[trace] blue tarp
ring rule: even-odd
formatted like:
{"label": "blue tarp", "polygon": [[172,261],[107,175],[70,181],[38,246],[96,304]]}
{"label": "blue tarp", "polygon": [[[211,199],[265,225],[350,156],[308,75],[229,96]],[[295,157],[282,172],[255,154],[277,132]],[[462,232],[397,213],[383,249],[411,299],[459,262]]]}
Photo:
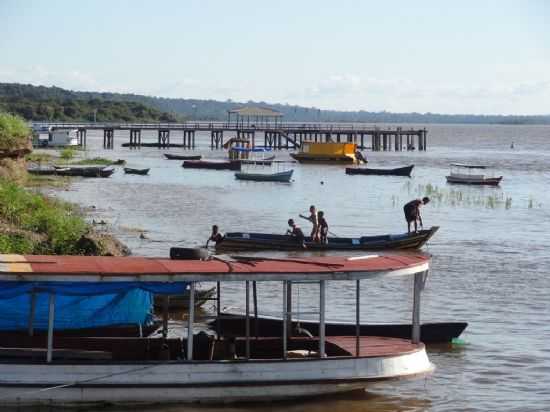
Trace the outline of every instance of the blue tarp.
{"label": "blue tarp", "polygon": [[36,330],[47,330],[48,318],[48,305],[50,292],[55,294],[55,307],[54,328],[57,330],[95,327],[125,324],[148,324],[152,319],[153,294],[180,294],[186,291],[187,286],[186,282],[171,283],[149,282],[151,283],[135,282],[10,282],[0,282],[0,330],[9,330],[26,329],[28,325],[31,303],[31,298],[33,291],[36,297],[35,315],[33,325]]}

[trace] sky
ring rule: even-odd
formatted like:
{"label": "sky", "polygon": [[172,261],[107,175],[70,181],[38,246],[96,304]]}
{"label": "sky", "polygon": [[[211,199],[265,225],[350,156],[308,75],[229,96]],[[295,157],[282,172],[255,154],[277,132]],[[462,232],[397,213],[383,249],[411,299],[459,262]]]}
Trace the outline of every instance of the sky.
{"label": "sky", "polygon": [[60,87],[75,90],[126,92],[166,97],[283,103],[324,109],[463,114],[550,114],[550,0],[512,1],[396,1],[306,0],[256,1],[164,0],[148,1],[0,0],[0,82],[13,82]]}

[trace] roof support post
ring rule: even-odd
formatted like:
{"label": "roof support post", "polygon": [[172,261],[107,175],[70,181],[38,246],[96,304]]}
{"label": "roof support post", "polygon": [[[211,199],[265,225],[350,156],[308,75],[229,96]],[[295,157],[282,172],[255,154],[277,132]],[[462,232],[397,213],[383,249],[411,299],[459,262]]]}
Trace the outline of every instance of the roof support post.
{"label": "roof support post", "polygon": [[420,314],[421,292],[424,288],[428,273],[427,271],[416,273],[414,277],[414,289],[413,302],[412,325],[412,334],[411,341],[416,344],[420,342]]}
{"label": "roof support post", "polygon": [[30,297],[30,309],[28,323],[28,334],[29,336],[33,336],[34,330],[34,320],[36,309],[36,293],[33,288]]}
{"label": "roof support post", "polygon": [[47,346],[47,363],[51,363],[53,356],[53,333],[54,327],[55,305],[55,294],[50,292],[49,299],[48,325]]}
{"label": "roof support post", "polygon": [[361,336],[360,319],[360,281],[358,278],[356,281],[356,357],[360,357],[360,340]]}
{"label": "roof support post", "polygon": [[249,360],[250,358],[250,283],[247,279],[245,282],[245,306],[246,310],[245,327],[245,335],[246,339],[245,343],[246,347],[245,351],[246,355],[246,359]]}
{"label": "roof support post", "polygon": [[162,298],[162,335],[163,339],[167,339],[168,329],[168,319],[169,303],[169,299],[170,299],[169,295],[163,295]]}
{"label": "roof support post", "polygon": [[285,322],[287,322],[287,331],[288,337],[292,337],[292,281],[287,281],[287,314],[285,317]]}
{"label": "roof support post", "polygon": [[221,298],[220,281],[217,281],[216,286],[216,328],[217,338],[219,339],[221,335],[221,322],[220,318],[221,312]]}
{"label": "roof support post", "polygon": [[252,282],[253,295],[254,315],[254,320],[255,336],[257,340],[259,333],[259,331],[258,312],[257,291],[257,285],[256,280]]}
{"label": "roof support post", "polygon": [[287,308],[287,281],[283,281],[283,309],[282,313],[283,325],[283,334],[282,338],[283,350],[283,359],[287,359],[287,321],[286,323],[288,309]]}
{"label": "roof support post", "polygon": [[188,316],[187,339],[187,360],[193,360],[193,332],[194,314],[195,304],[194,300],[195,296],[195,282],[190,282],[189,297],[189,312]]}
{"label": "roof support post", "polygon": [[326,292],[326,281],[321,279],[319,283],[320,287],[320,296],[319,303],[320,301],[319,322],[319,357],[325,357],[325,326]]}

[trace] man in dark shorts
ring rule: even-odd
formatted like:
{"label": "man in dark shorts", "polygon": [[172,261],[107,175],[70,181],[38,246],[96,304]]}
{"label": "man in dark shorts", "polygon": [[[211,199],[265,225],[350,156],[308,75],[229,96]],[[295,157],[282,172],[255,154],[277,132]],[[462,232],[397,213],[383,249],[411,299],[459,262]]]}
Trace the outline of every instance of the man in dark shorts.
{"label": "man in dark shorts", "polygon": [[212,231],[211,235],[207,241],[206,243],[206,247],[208,247],[208,243],[211,241],[215,242],[216,244],[222,242],[224,237],[224,236],[220,231],[219,233],[219,229],[217,225],[213,225],[212,227]]}
{"label": "man in dark shorts", "polygon": [[423,228],[423,224],[420,212],[420,206],[427,204],[430,200],[427,196],[422,199],[416,199],[409,202],[404,206],[404,212],[408,227],[408,233],[412,232],[411,231],[411,223],[415,222],[414,223],[414,229],[417,233],[417,222],[419,222],[421,228]]}
{"label": "man in dark shorts", "polygon": [[324,216],[324,212],[319,210],[318,214],[319,234],[321,243],[326,244],[328,240],[327,241],[328,231],[328,224]]}
{"label": "man in dark shorts", "polygon": [[296,225],[293,219],[288,219],[288,225],[292,228],[287,230],[286,234],[291,236],[302,248],[306,248],[305,241],[305,237],[302,230]]}

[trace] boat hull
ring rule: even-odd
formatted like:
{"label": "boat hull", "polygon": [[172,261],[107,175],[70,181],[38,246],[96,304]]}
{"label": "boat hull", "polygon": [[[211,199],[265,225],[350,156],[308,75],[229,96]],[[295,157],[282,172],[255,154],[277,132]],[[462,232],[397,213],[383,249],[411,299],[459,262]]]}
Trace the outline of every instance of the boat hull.
{"label": "boat hull", "polygon": [[124,168],[125,175],[126,174],[145,175],[147,175],[148,174],[150,170],[149,168],[145,169],[140,169]]}
{"label": "boat hull", "polygon": [[[441,322],[437,323],[425,323],[421,325],[421,341],[425,344],[432,344],[449,343],[460,335],[468,325],[466,322]],[[246,320],[243,314],[224,313],[222,318],[209,322],[209,327],[214,330],[222,336],[246,336]],[[412,336],[412,324],[361,324],[360,329],[361,336],[377,336],[408,339]],[[250,334],[253,336],[270,337],[282,336],[283,330],[283,323],[281,318],[263,316],[259,316],[257,321],[252,315],[249,319]],[[326,322],[325,327],[325,333],[330,336],[353,336],[356,332],[356,325],[352,323],[337,322],[339,323]],[[316,337],[319,333],[319,322],[309,320],[292,321],[293,330],[298,327],[308,331]]]}
{"label": "boat hull", "polygon": [[414,167],[414,165],[404,167],[391,169],[360,168],[346,168],[346,174],[353,175],[376,175],[385,176],[389,175],[396,176],[401,176],[410,177],[411,174]]}
{"label": "boat hull", "polygon": [[445,177],[448,183],[454,184],[477,185],[481,185],[498,186],[503,177],[501,176],[494,178],[474,178],[458,177],[450,175]]}
{"label": "boat hull", "polygon": [[232,170],[236,171],[241,170],[241,161],[218,161],[196,160],[185,160],[182,165],[185,168],[209,169],[214,170]]}
{"label": "boat hull", "polygon": [[293,170],[282,172],[269,174],[255,173],[239,172],[235,173],[236,179],[241,180],[253,181],[270,182],[283,182],[288,183],[291,179],[293,174]]}
{"label": "boat hull", "polygon": [[102,363],[75,363],[68,362],[47,364],[43,363],[0,363],[0,405],[50,404],[117,403],[219,402],[258,401],[295,398],[343,392],[364,388],[375,382],[413,377],[430,373],[433,369],[422,344],[415,345],[399,340],[387,340],[388,345],[394,344],[408,346],[412,350],[381,356],[317,358],[282,360],[164,362]]}
{"label": "boat hull", "polygon": [[357,163],[356,157],[341,155],[342,156],[334,155],[318,155],[320,154],[313,155],[305,153],[291,153],[290,156],[300,163],[318,163],[341,164],[352,164]]}
{"label": "boat hull", "polygon": [[[422,247],[437,231],[439,227],[435,226],[427,230],[422,230],[416,233],[393,235],[372,236],[355,238],[329,238],[326,244],[311,242],[311,238],[307,237],[305,242],[306,250],[375,250],[416,249]],[[216,244],[216,251],[225,250],[304,250],[301,244],[297,243],[290,236],[270,234],[234,232],[226,234],[222,242]]]}
{"label": "boat hull", "polygon": [[176,155],[165,153],[164,155],[166,159],[171,160],[201,160],[202,156],[200,155]]}

